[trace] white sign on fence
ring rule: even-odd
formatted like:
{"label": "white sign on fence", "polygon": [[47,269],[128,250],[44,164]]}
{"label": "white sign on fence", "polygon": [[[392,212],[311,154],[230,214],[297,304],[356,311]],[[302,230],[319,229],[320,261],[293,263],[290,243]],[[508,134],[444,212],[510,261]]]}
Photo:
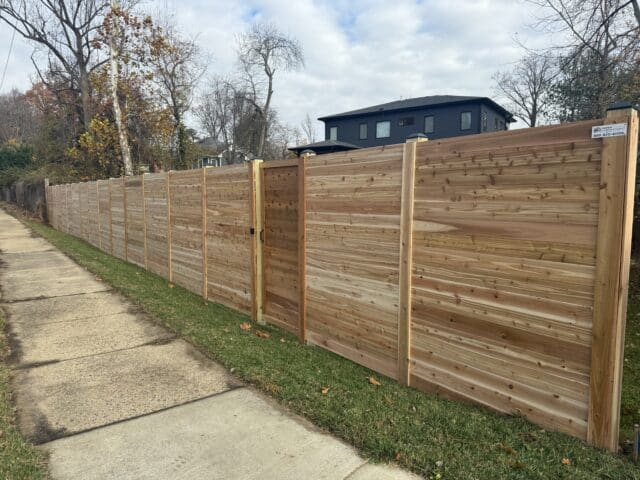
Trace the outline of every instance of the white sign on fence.
{"label": "white sign on fence", "polygon": [[620,136],[627,136],[627,123],[619,123],[617,124],[612,124],[597,126],[592,127],[592,138],[602,138]]}

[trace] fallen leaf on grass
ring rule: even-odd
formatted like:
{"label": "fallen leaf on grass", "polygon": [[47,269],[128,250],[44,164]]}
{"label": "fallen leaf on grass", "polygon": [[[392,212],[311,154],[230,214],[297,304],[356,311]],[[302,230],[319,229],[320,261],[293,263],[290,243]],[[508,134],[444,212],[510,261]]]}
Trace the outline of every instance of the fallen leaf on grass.
{"label": "fallen leaf on grass", "polygon": [[261,338],[270,338],[270,333],[263,331],[259,331],[259,330],[255,332],[255,335]]}
{"label": "fallen leaf on grass", "polygon": [[562,460],[562,464],[565,465],[570,465],[571,463],[570,459],[568,458],[563,458]]}
{"label": "fallen leaf on grass", "polygon": [[244,322],[240,324],[240,328],[245,331],[247,331],[251,329],[252,328],[250,324],[246,322]]}
{"label": "fallen leaf on grass", "polygon": [[436,464],[435,462],[437,468],[442,468],[444,463],[442,460],[438,460],[437,462],[436,460]]}
{"label": "fallen leaf on grass", "polygon": [[397,453],[395,457],[396,462],[397,461],[400,461],[401,457],[402,457],[401,453]]}
{"label": "fallen leaf on grass", "polygon": [[382,384],[374,377],[369,377],[368,379],[369,383],[376,386],[380,386]]}
{"label": "fallen leaf on grass", "polygon": [[174,284],[170,283],[168,284],[168,288],[172,289],[173,287],[174,289]]}
{"label": "fallen leaf on grass", "polygon": [[322,388],[321,392],[324,396],[325,395],[329,392],[329,387],[324,387],[325,388]]}
{"label": "fallen leaf on grass", "polygon": [[280,342],[283,343],[285,343],[285,339],[284,338],[280,338]]}

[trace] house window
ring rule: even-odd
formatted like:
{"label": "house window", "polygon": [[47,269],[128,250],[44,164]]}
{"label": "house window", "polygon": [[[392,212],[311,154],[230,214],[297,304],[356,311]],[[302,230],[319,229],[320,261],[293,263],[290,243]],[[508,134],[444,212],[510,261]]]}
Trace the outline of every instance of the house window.
{"label": "house window", "polygon": [[499,121],[497,117],[494,117],[494,130],[497,131],[499,130]]}
{"label": "house window", "polygon": [[401,127],[414,125],[414,117],[403,117],[405,118],[400,118],[398,124]]}
{"label": "house window", "polygon": [[481,124],[482,132],[486,132],[488,129],[488,117],[486,112],[482,112],[481,117]]}
{"label": "house window", "polygon": [[424,116],[424,133],[433,133],[434,131],[434,115]]}
{"label": "house window", "polygon": [[471,112],[462,112],[461,115],[460,120],[461,118],[460,129],[463,130],[467,130],[471,129]]}
{"label": "house window", "polygon": [[389,138],[390,136],[390,121],[378,121],[380,122],[376,122],[376,138]]}
{"label": "house window", "polygon": [[359,139],[367,139],[368,135],[368,131],[367,124],[365,123],[363,123],[359,125]]}
{"label": "house window", "polygon": [[338,127],[336,126],[332,127],[330,127],[329,134],[329,140],[331,140],[336,141],[338,138]]}

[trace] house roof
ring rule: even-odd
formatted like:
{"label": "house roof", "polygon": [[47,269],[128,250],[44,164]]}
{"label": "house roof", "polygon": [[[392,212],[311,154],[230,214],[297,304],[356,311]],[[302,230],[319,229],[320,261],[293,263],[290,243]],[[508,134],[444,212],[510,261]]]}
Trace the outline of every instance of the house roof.
{"label": "house roof", "polygon": [[303,150],[311,150],[317,153],[324,153],[341,151],[359,149],[360,147],[350,143],[333,140],[326,140],[324,141],[316,142],[309,144],[288,148],[288,150],[295,152],[298,156]]}
{"label": "house roof", "polygon": [[429,96],[400,100],[335,114],[317,118],[321,121],[324,121],[341,118],[402,110],[422,108],[432,106],[440,106],[460,103],[477,102],[489,104],[493,108],[502,113],[506,117],[508,122],[514,121],[512,114],[494,101],[487,97],[469,96],[439,95]]}

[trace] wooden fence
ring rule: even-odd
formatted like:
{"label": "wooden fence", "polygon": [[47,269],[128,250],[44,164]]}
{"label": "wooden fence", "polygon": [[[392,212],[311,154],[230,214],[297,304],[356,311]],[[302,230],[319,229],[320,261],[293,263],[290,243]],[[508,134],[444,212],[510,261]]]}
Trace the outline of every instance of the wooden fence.
{"label": "wooden fence", "polygon": [[[410,140],[405,144],[290,160],[165,173],[47,187],[49,221],[55,228],[83,238],[109,253],[143,267],[209,299],[235,308],[298,334],[301,340],[327,349],[416,388],[457,399],[480,403],[501,412],[521,414],[546,428],[562,431],[611,450],[617,450],[622,367],[638,125],[637,111],[630,109],[610,110],[607,119],[430,141]],[[624,135],[599,138],[591,129],[610,123],[627,129]]]}

